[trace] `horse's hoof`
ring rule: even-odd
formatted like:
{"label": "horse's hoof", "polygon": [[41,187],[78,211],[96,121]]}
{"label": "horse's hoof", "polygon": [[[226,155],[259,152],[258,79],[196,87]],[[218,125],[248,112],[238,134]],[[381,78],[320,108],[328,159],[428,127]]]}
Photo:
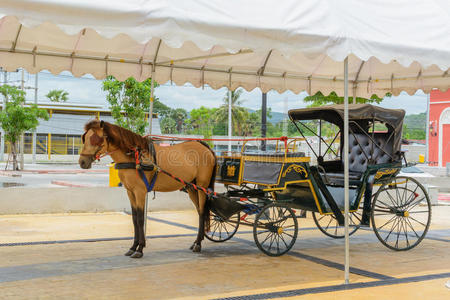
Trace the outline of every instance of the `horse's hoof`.
{"label": "horse's hoof", "polygon": [[141,252],[136,251],[129,257],[134,258],[141,258],[143,255],[143,253]]}
{"label": "horse's hoof", "polygon": [[190,248],[188,249],[193,250],[195,245],[196,245],[195,241],[190,247]]}
{"label": "horse's hoof", "polygon": [[193,244],[192,251],[195,252],[201,252],[201,245],[199,244],[195,244],[194,246]]}
{"label": "horse's hoof", "polygon": [[135,254],[135,250],[129,249],[131,250],[129,250],[123,255],[127,256],[131,256],[134,252]]}

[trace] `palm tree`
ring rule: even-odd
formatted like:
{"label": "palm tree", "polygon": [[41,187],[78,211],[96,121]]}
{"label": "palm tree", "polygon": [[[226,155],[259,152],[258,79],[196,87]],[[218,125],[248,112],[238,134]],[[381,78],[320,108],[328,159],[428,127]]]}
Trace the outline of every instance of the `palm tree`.
{"label": "palm tree", "polygon": [[63,90],[50,90],[46,96],[51,102],[67,102],[69,93]]}
{"label": "palm tree", "polygon": [[[242,126],[248,119],[248,114],[247,109],[241,106],[245,100],[239,99],[244,89],[238,89],[234,91],[230,91],[231,95],[231,104],[232,126],[234,129],[234,133],[238,135],[243,135]],[[223,100],[223,104],[218,108],[213,117],[216,122],[226,122],[228,119],[229,102],[228,97],[228,91]]]}
{"label": "palm tree", "polygon": [[176,131],[179,133],[181,133],[182,129],[184,123],[187,118],[187,111],[181,108],[176,108],[178,109],[174,109],[169,113],[171,118],[175,121]]}

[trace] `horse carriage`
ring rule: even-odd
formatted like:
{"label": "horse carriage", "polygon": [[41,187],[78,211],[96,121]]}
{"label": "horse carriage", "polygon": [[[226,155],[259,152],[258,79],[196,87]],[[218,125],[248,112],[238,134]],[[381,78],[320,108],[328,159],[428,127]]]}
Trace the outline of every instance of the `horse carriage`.
{"label": "horse carriage", "polygon": [[[255,243],[263,253],[272,256],[279,256],[288,252],[296,242],[298,231],[298,220],[304,211],[310,211],[317,228],[331,238],[344,238],[344,160],[349,159],[349,235],[355,233],[359,228],[372,226],[376,236],[384,246],[394,250],[408,250],[418,245],[427,233],[431,219],[431,204],[425,188],[415,179],[400,175],[402,167],[407,164],[401,149],[401,138],[404,110],[386,109],[366,104],[349,105],[349,154],[344,154],[344,105],[336,105],[290,110],[289,117],[300,133],[302,139],[286,139],[272,152],[245,151],[245,143],[240,152],[226,152],[219,156],[215,181],[225,184],[227,191],[219,195],[213,200],[210,230],[204,233],[208,239],[217,243],[231,239],[241,225],[252,226]],[[299,143],[307,144],[312,157],[296,149]]]}

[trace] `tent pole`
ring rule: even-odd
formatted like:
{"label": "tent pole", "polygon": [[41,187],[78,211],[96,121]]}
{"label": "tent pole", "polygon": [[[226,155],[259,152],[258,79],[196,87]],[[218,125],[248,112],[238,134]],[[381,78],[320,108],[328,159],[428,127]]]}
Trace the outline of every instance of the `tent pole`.
{"label": "tent pole", "polygon": [[349,284],[349,161],[348,157],[349,149],[349,129],[348,96],[348,55],[344,61],[344,150],[343,152],[345,156],[344,159],[344,188],[345,224],[344,222],[345,228],[345,284]]}
{"label": "tent pole", "polygon": [[228,152],[231,152],[232,148],[231,140],[232,136],[232,101],[231,92],[232,91],[228,90],[228,140],[229,138],[228,145]]}
{"label": "tent pole", "polygon": [[151,78],[151,84],[150,101],[149,118],[149,133],[151,136],[152,132],[152,123],[154,98],[154,72],[152,69]]}
{"label": "tent pole", "polygon": [[[154,71],[152,68],[151,77],[151,85],[150,100],[149,119],[149,135],[153,134],[152,133],[152,124],[153,114],[154,94]],[[148,193],[147,193],[145,198],[144,213],[144,236],[146,237],[147,214],[148,206]]]}
{"label": "tent pole", "polygon": [[[5,138],[5,133],[3,130],[3,128],[0,128],[1,139],[0,144],[0,161],[3,161],[4,159]],[[3,85],[6,85],[7,83],[7,72],[5,69],[1,69],[3,73]],[[6,95],[3,99],[2,104],[2,110],[3,112],[6,108],[6,102],[7,100]]]}
{"label": "tent pole", "polygon": [[[36,140],[37,136],[36,129],[33,130],[32,139],[32,163],[35,164],[36,162]],[[34,100],[34,104],[36,104],[37,106],[38,96],[38,74],[40,73],[36,73],[35,76]]]}
{"label": "tent pole", "polygon": [[430,103],[430,96],[431,90],[430,93],[427,94],[427,101],[426,120],[426,147],[425,162],[426,164],[429,160],[429,135],[430,131],[429,129],[430,121],[429,123]]}

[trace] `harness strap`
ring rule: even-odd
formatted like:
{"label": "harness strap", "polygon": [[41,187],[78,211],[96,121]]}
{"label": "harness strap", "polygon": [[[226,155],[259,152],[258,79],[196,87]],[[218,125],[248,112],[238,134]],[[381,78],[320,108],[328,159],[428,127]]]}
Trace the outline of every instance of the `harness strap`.
{"label": "harness strap", "polygon": [[[126,162],[124,163],[115,163],[114,168],[117,169],[136,169],[136,163],[134,162]],[[152,171],[155,169],[154,165],[147,165],[141,164],[140,163],[139,168],[145,171]]]}
{"label": "harness strap", "polygon": [[147,190],[147,192],[151,192],[153,189],[157,178],[158,172],[155,172],[155,173],[150,184],[149,183],[147,179],[143,170],[142,169],[138,169],[138,172],[141,178],[146,186]]}

